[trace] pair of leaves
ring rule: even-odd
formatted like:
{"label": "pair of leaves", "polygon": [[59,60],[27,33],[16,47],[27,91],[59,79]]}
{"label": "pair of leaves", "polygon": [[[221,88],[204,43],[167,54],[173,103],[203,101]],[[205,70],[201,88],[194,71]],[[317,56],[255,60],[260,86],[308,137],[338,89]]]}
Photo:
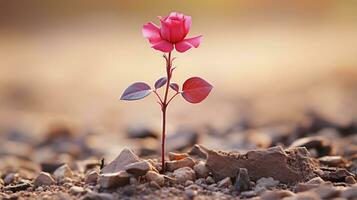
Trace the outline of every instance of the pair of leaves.
{"label": "pair of leaves", "polygon": [[[208,82],[203,79],[199,77],[193,77],[186,80],[183,85],[181,94],[185,100],[191,103],[198,103],[204,100],[209,94],[213,87]],[[151,87],[147,84],[143,82],[136,82],[128,87],[124,92],[122,96],[121,95],[121,100],[127,100],[129,101],[141,99],[147,96],[152,92]],[[155,85],[155,89],[161,88],[163,86],[167,83],[167,78],[163,77],[156,81]],[[177,92],[179,92],[179,87],[177,83],[170,83],[170,87]]]}

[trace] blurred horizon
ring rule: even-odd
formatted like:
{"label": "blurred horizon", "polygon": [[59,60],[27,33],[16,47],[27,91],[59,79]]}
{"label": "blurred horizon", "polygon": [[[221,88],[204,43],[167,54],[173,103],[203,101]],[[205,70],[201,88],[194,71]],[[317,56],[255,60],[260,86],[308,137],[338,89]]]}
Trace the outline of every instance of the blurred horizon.
{"label": "blurred horizon", "polygon": [[202,34],[204,38],[201,46],[184,54],[174,53],[177,68],[174,80],[181,83],[189,77],[198,75],[210,81],[214,86],[213,93],[200,105],[192,105],[178,99],[170,106],[169,121],[171,128],[178,126],[198,126],[209,124],[220,126],[243,117],[250,117],[257,125],[301,119],[305,111],[314,110],[343,123],[355,119],[357,108],[353,107],[353,97],[356,97],[357,79],[357,4],[353,1],[233,1],[188,1],[183,2],[161,1],[113,1],[95,1],[1,1],[0,6],[0,101],[0,131],[13,128],[26,129],[35,133],[43,133],[53,123],[62,123],[86,129],[96,129],[106,133],[123,134],[126,127],[133,124],[146,124],[156,128],[160,126],[160,113],[153,96],[138,102],[121,102],[117,99],[128,85],[136,81],[144,81],[153,84],[155,80],[164,74],[164,65],[162,54],[152,49],[141,33],[142,25],[150,21],[158,24],[157,16],[165,15],[174,10],[194,17],[190,35]]}

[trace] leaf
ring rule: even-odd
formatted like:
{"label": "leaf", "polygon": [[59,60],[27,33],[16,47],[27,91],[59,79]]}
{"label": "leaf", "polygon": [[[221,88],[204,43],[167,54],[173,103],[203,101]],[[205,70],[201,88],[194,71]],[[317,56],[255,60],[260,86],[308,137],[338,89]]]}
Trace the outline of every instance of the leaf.
{"label": "leaf", "polygon": [[161,78],[156,81],[154,87],[155,85],[155,89],[158,89],[165,85],[167,82],[167,77],[163,77]]}
{"label": "leaf", "polygon": [[179,91],[179,85],[176,83],[170,83],[170,88],[177,92]]}
{"label": "leaf", "polygon": [[191,103],[198,103],[204,100],[209,94],[213,87],[213,86],[203,79],[199,77],[193,77],[186,80],[183,85],[182,94],[183,98],[187,101]]}
{"label": "leaf", "polygon": [[151,89],[149,85],[143,82],[136,82],[131,85],[125,90],[120,99],[129,101],[141,99],[147,96],[151,93]]}

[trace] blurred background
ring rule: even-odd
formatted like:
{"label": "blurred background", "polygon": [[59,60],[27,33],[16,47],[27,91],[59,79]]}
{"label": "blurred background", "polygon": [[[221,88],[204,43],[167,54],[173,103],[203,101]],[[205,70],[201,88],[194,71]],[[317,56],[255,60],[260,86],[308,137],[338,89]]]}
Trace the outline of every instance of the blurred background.
{"label": "blurred background", "polygon": [[[153,131],[159,131],[161,126],[161,113],[153,95],[141,101],[133,102],[120,102],[119,97],[128,85],[136,81],[144,81],[153,84],[155,80],[165,74],[163,54],[152,49],[141,33],[142,25],[150,21],[158,24],[158,17],[167,15],[173,10],[192,16],[193,22],[190,35],[203,34],[204,40],[200,47],[184,54],[176,53],[174,81],[180,83],[192,76],[202,76],[215,86],[211,94],[202,104],[192,105],[177,97],[169,109],[169,135],[180,127],[186,127],[207,132],[207,126],[215,130],[223,130],[239,122],[248,121],[250,127],[286,126],[300,122],[311,112],[342,125],[356,121],[357,79],[357,1],[310,0],[288,1],[282,0],[254,1],[239,1],[235,0],[217,1],[210,0],[200,1],[141,1],[137,0],[105,1],[15,1],[0,1],[0,134],[4,137],[24,137],[39,142],[50,133],[69,129],[76,133],[89,133],[95,137],[89,145],[101,148],[106,154],[117,154],[119,149],[132,144],[125,139],[129,127],[144,127]],[[199,140],[209,146],[214,142]],[[9,146],[2,144],[0,153]]]}

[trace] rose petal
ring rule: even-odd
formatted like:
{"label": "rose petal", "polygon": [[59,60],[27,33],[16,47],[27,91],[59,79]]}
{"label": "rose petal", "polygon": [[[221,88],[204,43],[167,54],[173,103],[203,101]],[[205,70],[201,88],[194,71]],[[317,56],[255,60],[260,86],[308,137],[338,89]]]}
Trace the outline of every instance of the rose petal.
{"label": "rose petal", "polygon": [[182,41],[176,44],[175,45],[176,50],[181,53],[186,51],[193,47],[197,48],[199,46],[202,39],[202,36],[196,36],[198,37],[189,38],[185,39]]}
{"label": "rose petal", "polygon": [[152,45],[152,49],[153,48],[160,51],[164,52],[168,52],[172,51],[174,47],[172,46],[174,45],[165,40],[161,40],[161,41],[157,43]]}
{"label": "rose petal", "polygon": [[159,27],[154,24],[150,22],[144,25],[143,26],[142,32],[144,37],[148,39],[151,44],[154,44],[162,40],[160,35],[160,31]]}
{"label": "rose petal", "polygon": [[160,32],[161,30],[161,37],[166,40],[169,41],[170,41],[170,23],[166,22],[167,20],[166,18],[162,18],[161,20],[160,18],[161,27]]}
{"label": "rose petal", "polygon": [[190,29],[192,23],[192,19],[191,16],[186,16],[184,17],[185,21],[184,26],[186,35],[187,35]]}

